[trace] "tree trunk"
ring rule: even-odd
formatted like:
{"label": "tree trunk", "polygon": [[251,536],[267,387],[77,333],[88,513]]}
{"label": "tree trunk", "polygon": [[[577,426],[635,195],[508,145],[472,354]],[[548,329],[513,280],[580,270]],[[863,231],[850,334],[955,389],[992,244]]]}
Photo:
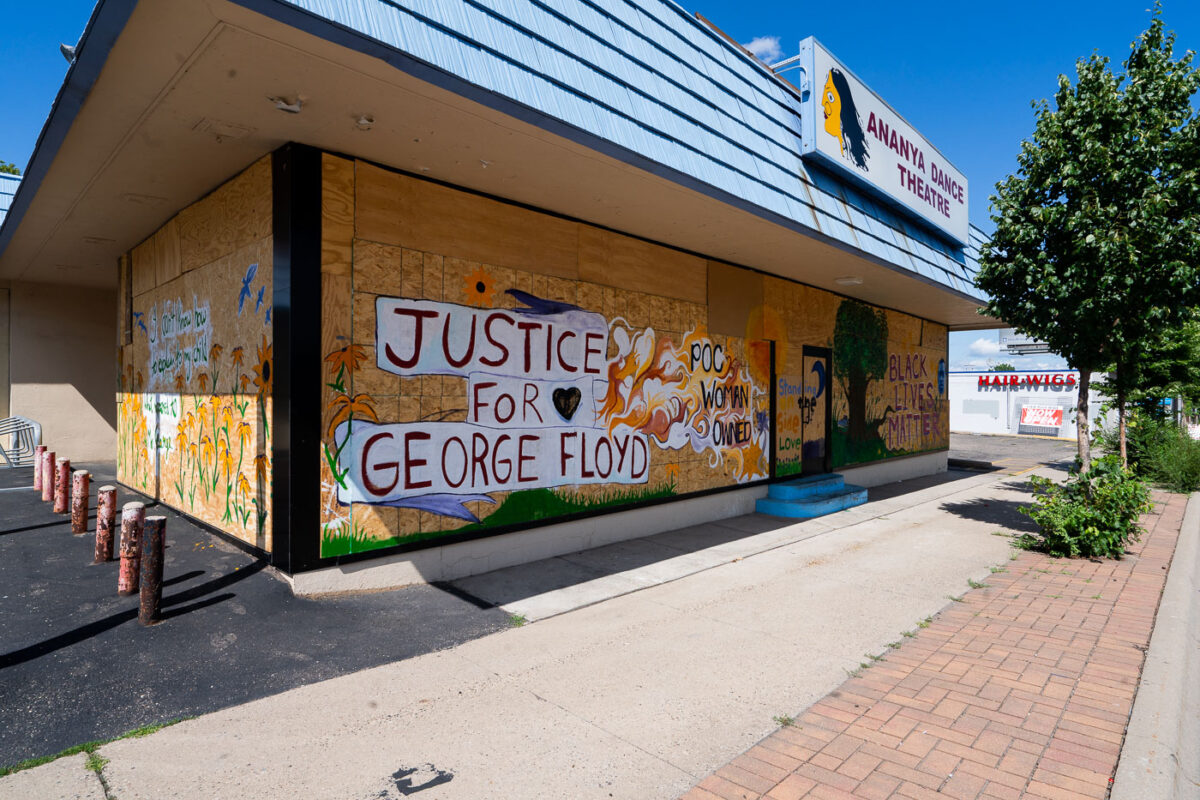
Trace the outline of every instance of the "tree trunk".
{"label": "tree trunk", "polygon": [[1124,397],[1119,395],[1117,400],[1118,414],[1119,438],[1119,450],[1122,466],[1128,469],[1127,446],[1126,402]]}
{"label": "tree trunk", "polygon": [[1081,472],[1086,472],[1090,467],[1091,462],[1088,423],[1088,406],[1091,372],[1080,368],[1080,377],[1077,407],[1077,430],[1078,456],[1081,466]]}

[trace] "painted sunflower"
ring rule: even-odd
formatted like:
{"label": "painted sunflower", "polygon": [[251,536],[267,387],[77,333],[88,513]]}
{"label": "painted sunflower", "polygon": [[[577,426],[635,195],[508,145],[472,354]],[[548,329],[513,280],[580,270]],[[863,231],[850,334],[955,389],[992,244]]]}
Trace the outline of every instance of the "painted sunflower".
{"label": "painted sunflower", "polygon": [[244,348],[241,346],[237,346],[231,352],[232,363],[237,367],[242,365],[244,361]]}
{"label": "painted sunflower", "polygon": [[255,375],[253,381],[260,395],[271,394],[273,385],[272,359],[272,345],[268,343],[264,333],[257,354],[258,362],[253,369]]}
{"label": "painted sunflower", "polygon": [[336,376],[339,371],[343,370],[347,375],[355,373],[361,364],[367,357],[362,346],[358,344],[350,344],[344,347],[334,351],[325,357],[325,361],[330,364],[330,372]]}
{"label": "painted sunflower", "polygon": [[479,307],[491,307],[495,287],[494,278],[481,266],[463,278],[463,290],[467,304]]}

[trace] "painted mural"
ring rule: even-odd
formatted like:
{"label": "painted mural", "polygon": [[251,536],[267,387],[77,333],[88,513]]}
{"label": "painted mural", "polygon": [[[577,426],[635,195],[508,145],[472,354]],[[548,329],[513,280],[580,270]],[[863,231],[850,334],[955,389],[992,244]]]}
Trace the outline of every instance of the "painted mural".
{"label": "painted mural", "polygon": [[328,155],[323,160],[322,293],[323,387],[321,555],[328,557],[512,526],[816,470],[935,450],[948,445],[944,383],[937,384],[937,363],[946,357],[946,328],[779,278],[715,262]]}
{"label": "painted mural", "polygon": [[[374,367],[403,379],[454,381],[466,404],[408,420],[382,420],[369,393],[351,394],[345,383],[367,360],[365,348],[349,343],[326,357],[334,392],[326,433],[325,462],[334,484],[327,492],[323,555],[428,538],[473,526],[490,527],[710,488],[713,480],[697,480],[705,469],[720,481],[735,484],[769,477],[769,388],[751,377],[742,342],[708,335],[700,324],[681,336],[667,335],[561,301],[542,298],[518,289],[506,289],[509,307],[489,308],[466,292],[473,305],[385,296],[375,298]],[[402,531],[380,540],[354,530],[352,507],[358,504],[424,512],[433,530]],[[492,275],[482,272],[477,283],[493,286]]]}
{"label": "painted mural", "polygon": [[[118,404],[118,476],[122,482],[258,547],[270,549],[272,343],[271,239],[269,235],[241,244],[232,236],[210,262],[194,263],[209,255],[196,255],[169,226],[133,253],[132,341],[119,349],[120,368]],[[269,162],[242,174],[241,196],[249,183],[269,186]],[[232,205],[225,188],[198,204],[202,213],[212,213],[204,204]],[[264,204],[260,192],[257,213],[269,217],[269,193]],[[269,231],[269,224],[246,230],[248,236]]]}

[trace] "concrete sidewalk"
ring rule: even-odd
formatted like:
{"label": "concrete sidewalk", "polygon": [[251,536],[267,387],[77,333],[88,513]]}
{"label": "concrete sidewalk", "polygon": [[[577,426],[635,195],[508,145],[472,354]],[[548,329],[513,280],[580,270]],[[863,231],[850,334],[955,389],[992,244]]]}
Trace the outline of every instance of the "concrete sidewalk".
{"label": "concrete sidewalk", "polygon": [[[1009,558],[1008,541],[993,534],[1027,496],[1022,485],[1004,475],[972,475],[824,518],[821,534],[782,544],[788,526],[759,534],[779,540],[759,555],[731,556],[716,567],[441,651],[304,687],[176,725],[146,738],[117,741],[100,749],[108,791],[121,798],[400,798],[423,788],[421,798],[667,798],[676,796],[777,728],[776,717],[796,714],[842,683],[849,672],[967,590],[967,578],[982,578]],[[55,764],[0,779],[0,797],[62,796],[63,767]],[[97,781],[92,796],[104,797]]]}

